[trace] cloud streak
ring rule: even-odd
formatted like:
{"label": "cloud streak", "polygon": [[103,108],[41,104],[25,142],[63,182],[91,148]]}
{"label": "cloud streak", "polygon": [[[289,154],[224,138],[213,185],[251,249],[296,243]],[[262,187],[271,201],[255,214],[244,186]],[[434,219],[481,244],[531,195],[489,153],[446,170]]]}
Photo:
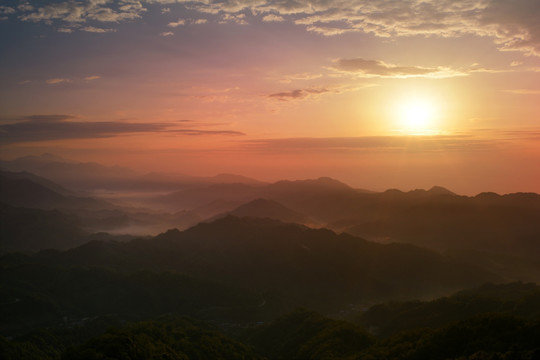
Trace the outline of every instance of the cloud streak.
{"label": "cloud streak", "polygon": [[242,146],[246,150],[264,153],[308,153],[315,152],[338,153],[371,152],[445,152],[452,151],[456,152],[463,151],[492,151],[500,142],[496,140],[477,139],[472,136],[462,135],[438,135],[436,136],[376,136],[354,137],[308,138],[263,139],[259,140],[245,141]]}
{"label": "cloud streak", "polygon": [[323,94],[330,92],[330,90],[325,88],[310,88],[306,89],[297,89],[289,91],[274,93],[267,95],[271,98],[275,98],[284,101],[298,99],[303,99],[308,97],[315,96]]}
{"label": "cloud streak", "polygon": [[[237,131],[227,130],[202,130],[184,127],[191,126],[191,123],[187,124],[150,122],[141,123],[118,121],[87,122],[79,121],[73,115],[33,115],[22,117],[15,119],[8,119],[9,123],[0,125],[0,143],[9,144],[23,142],[33,142],[55,140],[101,138],[113,137],[131,134],[144,133],[167,133],[175,135],[204,136],[209,135],[240,136],[245,134]],[[182,124],[184,128],[178,129]]]}
{"label": "cloud streak", "polygon": [[404,66],[389,64],[379,60],[368,60],[360,58],[350,58],[348,59],[339,59],[335,61],[336,64],[333,69],[343,72],[361,74],[366,76],[379,77],[448,77],[464,75],[464,73],[446,68],[436,67]]}

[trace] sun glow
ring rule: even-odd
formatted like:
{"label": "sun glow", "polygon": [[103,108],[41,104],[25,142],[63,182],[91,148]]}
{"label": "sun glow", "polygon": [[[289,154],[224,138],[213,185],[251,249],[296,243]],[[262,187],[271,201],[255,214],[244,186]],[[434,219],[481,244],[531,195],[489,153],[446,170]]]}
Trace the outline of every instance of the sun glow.
{"label": "sun glow", "polygon": [[406,98],[400,101],[395,108],[395,115],[398,125],[400,131],[415,135],[429,135],[437,132],[436,126],[437,110],[438,110],[436,104],[433,100],[426,97],[417,97],[413,98]]}

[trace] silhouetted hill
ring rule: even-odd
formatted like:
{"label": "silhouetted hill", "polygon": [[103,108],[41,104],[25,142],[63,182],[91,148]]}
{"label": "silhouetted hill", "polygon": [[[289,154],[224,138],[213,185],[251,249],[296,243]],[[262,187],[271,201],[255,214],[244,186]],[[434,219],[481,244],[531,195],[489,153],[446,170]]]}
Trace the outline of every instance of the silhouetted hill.
{"label": "silhouetted hill", "polygon": [[446,360],[450,359],[469,360],[536,360],[540,354],[538,339],[540,332],[540,322],[523,320],[499,314],[492,314],[474,317],[435,329],[418,329],[400,333],[385,339],[376,338],[350,323],[330,319],[310,311],[298,310],[268,324],[249,329],[247,335],[234,340],[218,331],[216,327],[200,321],[173,315],[163,316],[153,320],[128,324],[123,324],[111,316],[80,321],[79,325],[44,329],[10,339],[0,337],[0,354],[5,360],[36,359],[54,360],[81,359],[251,359],[283,360],[287,359],[318,360],[344,359],[381,360]]}
{"label": "silhouetted hill", "polygon": [[201,207],[213,202],[246,202],[252,200],[257,197],[258,192],[257,188],[246,184],[234,183],[229,184],[215,184],[196,187],[172,193],[165,196],[160,196],[155,199],[155,206],[164,205],[171,209],[175,209],[180,210]]}
{"label": "silhouetted hill", "polygon": [[435,360],[458,359],[468,360],[483,359],[536,359],[540,354],[537,340],[540,335],[540,321],[527,321],[497,314],[487,314],[453,323],[435,330],[425,329],[419,329],[398,334],[387,339],[380,341],[375,345],[356,355],[353,359],[366,360],[389,359],[412,360],[416,359]]}
{"label": "silhouetted hill", "polygon": [[20,251],[37,250],[49,248],[65,249],[80,245],[85,241],[84,237],[85,233],[78,224],[77,218],[62,213],[57,210],[46,210],[22,208],[18,208],[0,203],[0,248],[3,252],[16,250]]}
{"label": "silhouetted hill", "polygon": [[282,205],[275,201],[263,199],[256,199],[240,206],[226,213],[220,214],[209,220],[209,222],[228,215],[240,217],[249,217],[268,218],[278,220],[283,222],[304,224],[310,222],[310,219],[306,216],[290,209]]}
{"label": "silhouetted hill", "polygon": [[410,243],[449,253],[466,261],[479,264],[512,280],[540,281],[540,195],[524,193],[503,195],[484,194],[474,197],[457,196],[447,194],[426,196],[427,192],[419,194],[388,191],[373,197],[369,212],[348,212],[348,218],[328,224],[330,228],[377,241]]}
{"label": "silhouetted hill", "polygon": [[282,180],[272,184],[267,187],[267,191],[272,192],[281,193],[285,192],[292,193],[311,193],[320,191],[325,192],[331,190],[335,192],[347,192],[351,194],[356,193],[356,191],[347,185],[337,180],[327,177],[322,177],[317,179],[297,180],[296,181]]}
{"label": "silhouetted hill", "polygon": [[216,184],[244,184],[252,186],[261,186],[266,184],[266,183],[244,176],[232,174],[219,174],[215,176],[209,177],[194,176],[183,174],[153,172],[129,179],[125,180],[124,188],[133,189],[143,191],[178,191]]}
{"label": "silhouetted hill", "polygon": [[50,154],[44,154],[40,156],[29,156],[16,159],[12,161],[1,161],[0,168],[11,171],[26,171],[44,177],[69,188],[80,190],[84,190],[90,188],[107,188],[113,185],[119,185],[129,179],[138,176],[136,172],[130,169],[118,166],[105,166],[94,162],[81,163],[69,160]]}
{"label": "silhouetted hill", "polygon": [[64,360],[92,359],[168,359],[231,360],[260,359],[250,348],[220,333],[206,324],[190,319],[165,319],[154,321],[134,324],[120,329],[111,330],[100,336],[94,338],[75,348],[69,349],[63,357]]}
{"label": "silhouetted hill", "polygon": [[[29,256],[5,255],[0,262],[2,273],[2,287],[0,291],[0,332],[5,335],[23,332],[34,327],[57,326],[63,323],[64,316],[72,321],[107,315],[113,315],[130,319],[145,319],[168,313],[175,313],[223,321],[249,318],[262,300],[258,294],[222,284],[216,281],[204,280],[172,272],[154,272],[142,270],[127,274],[107,269],[89,268],[78,266],[65,267],[54,264],[38,264]],[[244,312],[240,315],[236,314],[239,308]]]}
{"label": "silhouetted hill", "polygon": [[[206,181],[213,183],[238,183],[250,185],[255,186],[259,186],[266,185],[267,183],[251,178],[244,176],[240,175],[223,173],[224,174],[219,174],[212,177],[208,177]],[[205,178],[200,179],[204,180]]]}
{"label": "silhouetted hill", "polygon": [[540,195],[535,193],[513,193],[509,194],[501,195],[494,193],[481,193],[474,197],[475,202],[481,205],[486,206],[505,206],[512,207],[525,208],[540,209]]}
{"label": "silhouetted hill", "polygon": [[434,186],[426,192],[430,194],[431,195],[446,195],[455,196],[456,194],[445,188],[440,186]]}
{"label": "silhouetted hill", "polygon": [[368,333],[350,323],[342,321],[329,319],[317,313],[304,310],[297,310],[276,320],[271,323],[247,334],[245,341],[250,344],[262,355],[270,359],[341,359],[359,353],[372,345],[376,341]]}
{"label": "silhouetted hill", "polygon": [[48,188],[33,182],[27,179],[12,179],[1,177],[0,180],[0,201],[11,205],[18,206],[38,208],[55,208],[63,205],[67,202],[66,197]]}
{"label": "silhouetted hill", "polygon": [[40,156],[28,156],[9,161],[0,161],[0,169],[19,172],[25,171],[39,175],[72,189],[87,191],[107,190],[112,191],[174,191],[215,184],[225,184],[240,183],[255,186],[262,186],[266,183],[244,176],[232,174],[220,174],[211,177],[195,176],[182,174],[157,172],[142,174],[139,171],[120,166],[107,166],[92,162],[79,162],[48,154],[44,154]]}
{"label": "silhouetted hill", "polygon": [[219,184],[196,187],[173,193],[155,199],[155,204],[165,205],[170,209],[188,209],[203,207],[212,202],[237,202],[244,203],[261,198],[275,201],[301,214],[305,214],[317,222],[324,223],[343,216],[345,210],[352,206],[358,205],[358,200],[365,196],[372,196],[372,194],[363,194],[336,180],[329,178],[321,178],[313,180],[281,181],[266,186],[255,186],[244,184]]}
{"label": "silhouetted hill", "polygon": [[16,172],[0,171],[0,178],[8,180],[28,180],[34,183],[42,186],[62,195],[69,196],[75,195],[73,191],[67,189],[47,179],[30,173],[25,171],[21,172]]}
{"label": "silhouetted hill", "polygon": [[540,287],[534,284],[513,283],[509,284],[486,284],[478,288],[458,292],[452,296],[440,298],[430,301],[394,302],[376,305],[358,316],[356,323],[378,335],[387,337],[401,331],[421,328],[439,328],[459,320],[465,320],[478,315],[496,313],[514,316],[527,320],[535,319],[540,321]]}
{"label": "silhouetted hill", "polygon": [[315,359],[404,360],[459,359],[470,360],[487,359],[492,360],[515,359],[525,360],[536,359],[540,353],[537,340],[540,333],[540,321],[528,321],[501,314],[487,314],[458,321],[433,329],[418,328],[410,331],[400,333],[386,339],[378,339],[370,336],[363,330],[348,323],[329,319],[313,312],[298,310],[249,333],[245,341],[252,344],[258,353],[270,359]]}
{"label": "silhouetted hill", "polygon": [[245,203],[244,202],[235,200],[225,201],[227,200],[215,200],[211,202],[201,206],[194,208],[193,211],[198,214],[203,218],[209,219],[219,214],[225,213],[230,211]]}
{"label": "silhouetted hill", "polygon": [[268,219],[228,217],[209,223],[202,223],[185,231],[171,230],[150,240],[145,239],[135,240],[128,243],[104,243],[94,242],[65,252],[37,256],[42,261],[69,266],[94,266],[111,268],[126,271],[149,269],[157,271],[172,270],[200,277],[218,280],[232,285],[256,290],[263,293],[270,293],[289,309],[293,306],[308,306],[322,310],[339,309],[347,304],[394,298],[405,299],[443,294],[494,279],[494,277],[478,268],[453,261],[434,252],[409,245],[398,244],[384,245],[373,243],[346,234],[338,235],[326,229],[314,230],[301,225],[287,224]]}
{"label": "silhouetted hill", "polygon": [[39,180],[40,184],[33,181],[31,176],[14,176],[10,173],[1,172],[0,175],[0,202],[19,207],[46,209],[68,208],[73,209],[83,208],[88,209],[106,209],[114,206],[104,201],[86,197],[79,197],[67,195],[63,195],[53,190],[54,183],[42,185],[43,181]]}

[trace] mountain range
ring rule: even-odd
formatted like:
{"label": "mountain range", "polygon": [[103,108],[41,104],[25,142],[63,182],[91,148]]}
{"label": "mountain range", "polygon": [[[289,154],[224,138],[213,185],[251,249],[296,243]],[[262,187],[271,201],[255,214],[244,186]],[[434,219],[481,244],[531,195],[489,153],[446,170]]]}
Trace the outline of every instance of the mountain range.
{"label": "mountain range", "polygon": [[[2,220],[5,224],[8,217],[10,224],[3,231],[3,249],[38,250],[63,244],[62,248],[79,245],[82,241],[72,234],[103,232],[114,234],[155,235],[171,228],[186,229],[202,221],[212,221],[228,215],[268,218],[346,233],[380,243],[407,243],[431,249],[467,263],[474,263],[509,280],[538,281],[540,277],[540,196],[531,192],[500,195],[493,193],[482,193],[475,196],[461,196],[439,186],[426,190],[419,189],[407,192],[393,189],[382,192],[371,192],[355,189],[337,180],[326,177],[292,181],[284,180],[269,184],[237,175],[221,175],[205,178],[182,175],[147,174],[139,175],[133,170],[90,163],[79,163],[48,155],[28,157],[0,164],[4,168],[15,168],[25,171],[16,172],[3,170],[0,174],[0,202],[4,203]],[[84,183],[84,192],[64,186],[76,178],[87,176],[90,172],[101,181]],[[47,226],[67,231],[56,231],[55,241],[43,235],[38,240],[33,234],[47,231],[43,221],[31,220],[49,218]],[[29,168],[45,172],[63,181],[59,184],[47,178],[29,173]],[[34,217],[29,216],[30,212],[15,209],[32,209]],[[96,187],[103,187],[108,192],[96,191]],[[36,231],[27,231],[25,222]],[[53,216],[45,211],[60,211]],[[126,188],[118,189],[118,184],[123,184]]]}

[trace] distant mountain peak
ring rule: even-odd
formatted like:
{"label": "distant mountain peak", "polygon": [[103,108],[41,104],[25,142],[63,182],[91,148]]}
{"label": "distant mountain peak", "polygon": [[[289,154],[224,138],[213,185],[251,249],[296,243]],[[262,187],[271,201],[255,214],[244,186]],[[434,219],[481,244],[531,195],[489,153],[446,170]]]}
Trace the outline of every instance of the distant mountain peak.
{"label": "distant mountain peak", "polygon": [[237,183],[241,183],[253,185],[261,185],[265,184],[265,183],[258,180],[241,175],[234,174],[228,173],[220,173],[208,179],[214,182]]}
{"label": "distant mountain peak", "polygon": [[350,190],[354,190],[350,186],[338,180],[334,179],[330,177],[320,177],[316,179],[293,180],[295,181],[287,180],[280,180],[272,185],[305,185],[313,187],[322,188],[345,189]]}
{"label": "distant mountain peak", "polygon": [[455,193],[443,187],[439,186],[434,186],[427,191],[427,192],[434,195],[456,195]]}
{"label": "distant mountain peak", "polygon": [[243,204],[230,211],[219,214],[206,220],[206,222],[213,222],[219,219],[227,218],[231,216],[239,218],[254,218],[265,219],[287,223],[294,223],[303,224],[309,222],[308,217],[289,208],[275,201],[262,198],[259,198]]}
{"label": "distant mountain peak", "polygon": [[430,190],[420,189],[416,189],[406,192],[396,189],[389,189],[385,191],[384,190],[384,194],[391,195],[391,194],[398,195],[408,194],[411,195],[424,195],[422,196],[429,195],[456,195],[456,194],[445,188],[440,186],[434,186],[429,189]]}
{"label": "distant mountain peak", "polygon": [[41,164],[57,162],[64,163],[75,163],[77,162],[54,154],[48,153],[44,153],[40,155],[31,155],[19,157],[13,160],[14,163],[26,163],[30,162],[35,163],[41,163]]}

